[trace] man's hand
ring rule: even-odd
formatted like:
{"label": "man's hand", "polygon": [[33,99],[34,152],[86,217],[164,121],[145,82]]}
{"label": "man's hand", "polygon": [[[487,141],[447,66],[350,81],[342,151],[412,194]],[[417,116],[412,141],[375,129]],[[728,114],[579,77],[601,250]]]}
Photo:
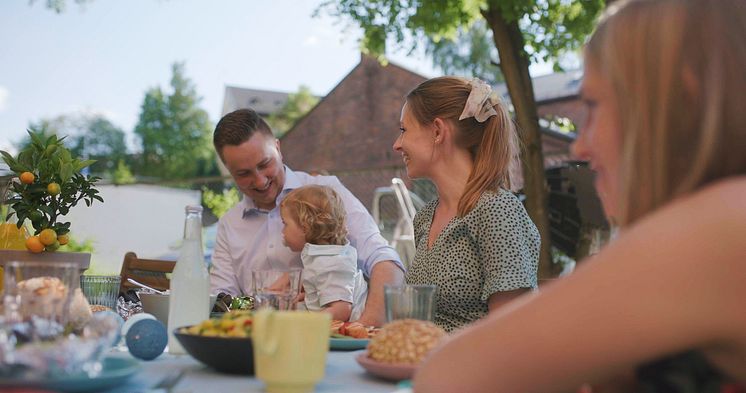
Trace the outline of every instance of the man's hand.
{"label": "man's hand", "polygon": [[404,273],[400,267],[392,261],[382,261],[373,266],[371,273],[369,283],[365,309],[358,322],[366,326],[381,326],[385,321],[384,284],[401,285],[404,281]]}

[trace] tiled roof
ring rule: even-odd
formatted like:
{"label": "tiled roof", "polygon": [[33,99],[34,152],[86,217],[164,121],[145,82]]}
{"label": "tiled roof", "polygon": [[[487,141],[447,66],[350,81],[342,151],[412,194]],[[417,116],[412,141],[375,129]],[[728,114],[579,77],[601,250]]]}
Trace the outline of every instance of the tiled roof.
{"label": "tiled roof", "polygon": [[[579,94],[580,83],[582,79],[583,70],[573,70],[565,72],[550,74],[532,78],[536,102],[538,103],[562,98],[573,97]],[[503,83],[495,86],[495,89],[506,102],[510,102],[506,84]]]}
{"label": "tiled roof", "polygon": [[266,116],[277,111],[284,105],[288,98],[288,93],[272,91],[253,89],[230,86],[226,86],[222,113],[221,116],[238,109],[249,108],[253,109],[262,116]]}

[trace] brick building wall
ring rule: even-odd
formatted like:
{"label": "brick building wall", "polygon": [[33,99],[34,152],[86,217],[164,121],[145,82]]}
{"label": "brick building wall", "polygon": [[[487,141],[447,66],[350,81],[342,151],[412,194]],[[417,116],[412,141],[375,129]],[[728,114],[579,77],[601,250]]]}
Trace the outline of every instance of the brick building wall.
{"label": "brick building wall", "polygon": [[548,101],[540,102],[538,106],[538,115],[540,118],[559,117],[565,117],[573,121],[574,124],[579,128],[585,123],[586,117],[586,112],[582,103],[578,96],[571,96]]}
{"label": "brick building wall", "polygon": [[[281,138],[281,148],[285,163],[293,169],[309,172],[325,172],[338,176],[341,182],[370,210],[375,188],[390,185],[391,177],[401,177],[412,188],[399,154],[393,151],[392,146],[399,133],[399,123],[401,107],[406,94],[426,78],[394,64],[382,66],[373,58],[362,56],[359,64],[310,112]],[[553,166],[570,158],[569,146],[571,140],[566,136],[550,132],[543,135],[542,142],[546,166]],[[576,96],[566,99],[557,99],[538,104],[540,117],[550,114],[567,117],[579,124],[582,106]],[[516,182],[519,188],[523,180],[518,178]],[[430,195],[422,195],[427,199]]]}
{"label": "brick building wall", "polygon": [[339,176],[341,180],[369,209],[375,187],[388,186],[393,176],[402,177],[405,173],[400,155],[393,151],[392,146],[399,133],[399,119],[404,97],[410,90],[427,78],[393,64],[382,66],[373,58],[362,56],[361,61],[318,105],[295,125],[280,141],[284,160],[291,168],[309,172],[322,170]]}

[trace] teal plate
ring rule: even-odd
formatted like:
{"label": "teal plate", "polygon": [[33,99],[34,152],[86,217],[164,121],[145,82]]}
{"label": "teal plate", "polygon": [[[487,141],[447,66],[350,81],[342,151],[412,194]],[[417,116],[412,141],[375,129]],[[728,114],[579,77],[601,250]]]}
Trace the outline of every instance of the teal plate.
{"label": "teal plate", "polygon": [[103,369],[98,376],[91,378],[84,374],[79,374],[61,378],[34,380],[6,378],[0,378],[0,388],[17,387],[36,388],[47,389],[55,391],[75,393],[90,392],[98,392],[115,386],[122,383],[133,375],[140,367],[139,362],[135,359],[116,357],[107,357],[102,362]]}
{"label": "teal plate", "polygon": [[336,338],[332,337],[330,340],[330,350],[352,350],[365,349],[370,341],[369,339],[341,338]]}

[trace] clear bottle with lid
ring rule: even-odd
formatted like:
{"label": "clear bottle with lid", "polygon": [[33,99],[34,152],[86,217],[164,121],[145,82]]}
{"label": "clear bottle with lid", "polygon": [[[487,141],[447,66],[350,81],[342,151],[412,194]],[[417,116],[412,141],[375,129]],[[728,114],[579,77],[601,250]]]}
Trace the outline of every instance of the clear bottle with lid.
{"label": "clear bottle with lid", "polygon": [[169,337],[168,344],[170,353],[177,354],[185,353],[184,349],[178,342],[173,334],[173,329],[199,323],[209,318],[209,293],[210,287],[209,276],[204,258],[202,243],[202,206],[187,206],[184,230],[184,237],[179,256],[170,280],[170,289],[168,331]]}

